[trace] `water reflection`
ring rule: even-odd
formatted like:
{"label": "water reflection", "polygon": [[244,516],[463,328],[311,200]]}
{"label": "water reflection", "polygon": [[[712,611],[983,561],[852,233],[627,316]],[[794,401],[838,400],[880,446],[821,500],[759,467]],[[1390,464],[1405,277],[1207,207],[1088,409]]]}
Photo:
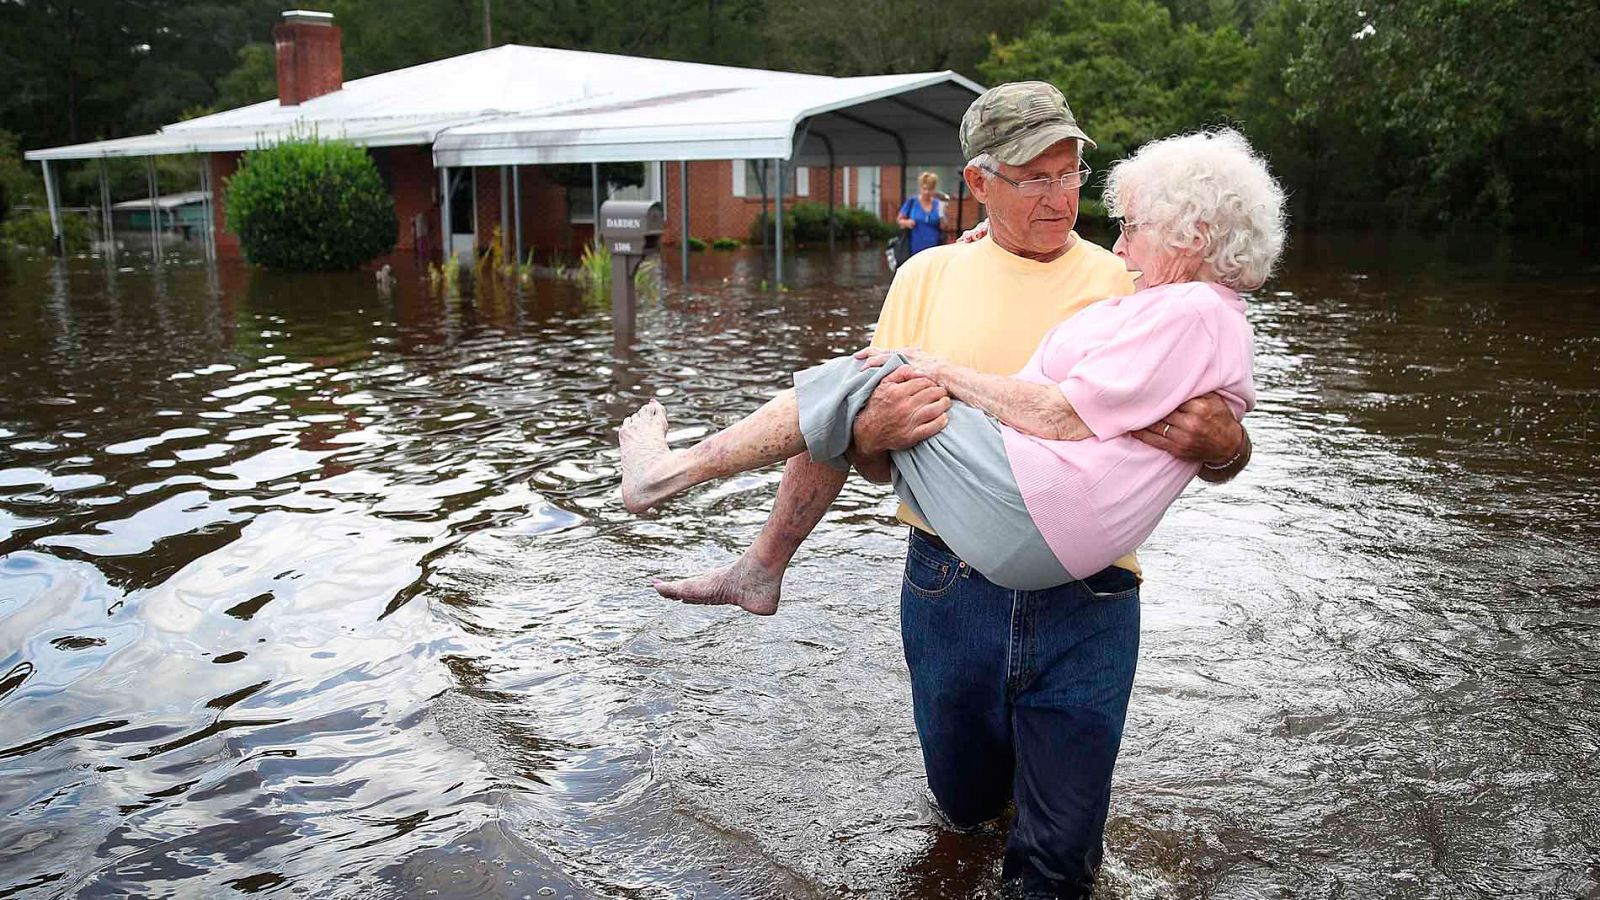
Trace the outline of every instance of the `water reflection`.
{"label": "water reflection", "polygon": [[[778,473],[756,473],[698,491],[652,519],[626,516],[616,492],[615,424],[648,397],[663,397],[684,436],[721,426],[785,385],[788,371],[864,343],[884,287],[880,259],[868,253],[800,256],[788,293],[762,292],[768,263],[751,254],[696,254],[687,292],[669,265],[664,296],[616,318],[559,282],[466,298],[435,297],[412,270],[383,292],[369,275],[291,276],[168,262],[159,268],[8,261],[0,272],[0,894],[114,896],[295,890],[404,896],[987,897],[1003,836],[942,833],[927,815],[897,630],[899,544],[884,491],[853,483],[796,564],[783,613],[768,621],[662,604],[644,581],[726,561],[758,529]],[[1146,640],[1111,821],[1107,896],[1577,894],[1600,889],[1594,760],[1600,757],[1596,464],[1600,273],[1447,247],[1302,240],[1289,272],[1252,302],[1261,386],[1257,463],[1240,483],[1187,496],[1147,547]]]}

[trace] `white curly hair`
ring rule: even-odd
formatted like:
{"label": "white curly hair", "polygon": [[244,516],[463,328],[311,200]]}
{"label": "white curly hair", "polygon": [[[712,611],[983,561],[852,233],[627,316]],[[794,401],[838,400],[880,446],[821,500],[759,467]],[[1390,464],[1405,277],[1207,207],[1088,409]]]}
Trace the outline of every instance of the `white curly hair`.
{"label": "white curly hair", "polygon": [[1229,128],[1171,137],[1145,144],[1132,156],[1112,165],[1102,197],[1111,216],[1129,216],[1130,205],[1140,223],[1147,224],[1166,245],[1180,250],[1194,248],[1205,269],[1217,282],[1239,290],[1252,290],[1267,281],[1282,254],[1287,232],[1284,191],[1270,173],[1266,162],[1240,133]]}

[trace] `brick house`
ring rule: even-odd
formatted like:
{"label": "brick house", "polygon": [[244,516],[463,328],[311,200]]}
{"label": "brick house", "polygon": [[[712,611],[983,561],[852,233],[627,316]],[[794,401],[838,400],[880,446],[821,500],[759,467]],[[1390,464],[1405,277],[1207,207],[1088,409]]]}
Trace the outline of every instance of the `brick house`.
{"label": "brick house", "polygon": [[[608,196],[662,200],[667,211],[666,244],[679,242],[683,176],[687,174],[689,233],[699,238],[748,237],[762,210],[762,179],[773,192],[783,169],[786,207],[800,200],[858,206],[890,219],[921,170],[933,168],[954,194],[961,162],[955,126],[981,87],[952,72],[842,78],[507,45],[346,82],[342,75],[342,35],[330,14],[294,10],[275,28],[278,98],[167,126],[155,134],[27,152],[43,164],[53,198],[52,163],[107,157],[202,153],[202,176],[209,185],[224,185],[244,151],[306,132],[366,145],[394,196],[400,227],[394,254],[438,259],[446,243],[460,254],[485,246],[497,227],[521,252],[576,254],[592,237],[594,197],[582,174],[601,165],[638,165],[644,186],[604,190]],[[239,240],[225,229],[221,204],[211,203],[211,246],[221,259],[240,255]],[[969,225],[979,217],[976,202],[970,198],[950,215]]]}

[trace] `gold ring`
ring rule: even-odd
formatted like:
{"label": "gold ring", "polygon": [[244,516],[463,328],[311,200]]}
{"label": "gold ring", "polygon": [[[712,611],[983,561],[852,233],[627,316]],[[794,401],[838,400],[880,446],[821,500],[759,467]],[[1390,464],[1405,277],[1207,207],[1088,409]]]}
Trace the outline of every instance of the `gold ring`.
{"label": "gold ring", "polygon": [[1171,427],[1171,423],[1166,423],[1161,436],[1165,438]]}

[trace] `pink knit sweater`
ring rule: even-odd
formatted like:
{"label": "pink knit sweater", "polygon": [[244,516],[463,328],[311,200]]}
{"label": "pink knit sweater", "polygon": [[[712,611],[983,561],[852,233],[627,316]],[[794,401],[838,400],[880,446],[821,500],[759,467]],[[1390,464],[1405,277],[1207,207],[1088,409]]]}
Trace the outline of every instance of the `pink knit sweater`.
{"label": "pink knit sweater", "polygon": [[1017,377],[1058,387],[1095,436],[1081,441],[1045,440],[1001,426],[1010,463],[1030,516],[1066,569],[1076,577],[1086,577],[1139,547],[1201,467],[1139,441],[1131,433],[1158,423],[1187,399],[1217,390],[1240,419],[1255,403],[1252,375],[1253,340],[1243,301],[1231,290],[1214,284],[1193,282],[1158,287],[1095,303],[1052,329]]}

